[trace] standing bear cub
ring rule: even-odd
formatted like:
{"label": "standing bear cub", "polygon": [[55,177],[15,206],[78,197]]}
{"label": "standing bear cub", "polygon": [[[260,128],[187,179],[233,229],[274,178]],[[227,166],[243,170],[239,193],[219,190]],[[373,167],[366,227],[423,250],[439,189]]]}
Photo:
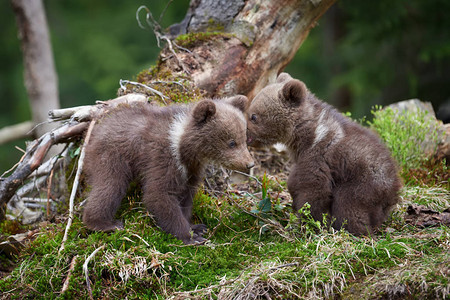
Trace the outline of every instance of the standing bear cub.
{"label": "standing bear cub", "polygon": [[311,207],[311,215],[317,220],[322,221],[322,214],[326,214],[334,220],[332,226],[336,229],[344,228],[356,235],[371,233],[382,224],[395,204],[400,200],[398,195],[401,185],[396,164],[391,156],[389,151],[382,143],[375,133],[344,116],[331,106],[317,99],[301,81],[293,79],[290,75],[282,72],[277,79],[276,83],[266,86],[252,101],[248,110],[248,144],[255,146],[271,145],[277,143],[284,143],[290,151],[293,163],[288,180],[288,188],[293,200],[293,209],[297,212],[307,201]]}
{"label": "standing bear cub", "polygon": [[207,163],[217,163],[232,169],[247,170],[255,164],[248,150],[246,142],[246,122],[243,112],[247,104],[247,99],[244,95],[218,100],[203,100],[195,104],[187,105],[174,105],[166,107],[157,107],[147,103],[140,103],[120,106],[110,112],[98,122],[92,133],[91,143],[86,147],[86,167],[87,183],[92,187],[84,210],[83,221],[91,230],[110,231],[123,228],[123,224],[114,217],[131,181],[137,179],[142,188],[144,205],[154,217],[158,226],[163,230],[173,235],[187,244],[204,242],[203,234],[207,227],[203,224],[191,225],[190,221],[194,196],[198,186],[202,180],[205,167]]}

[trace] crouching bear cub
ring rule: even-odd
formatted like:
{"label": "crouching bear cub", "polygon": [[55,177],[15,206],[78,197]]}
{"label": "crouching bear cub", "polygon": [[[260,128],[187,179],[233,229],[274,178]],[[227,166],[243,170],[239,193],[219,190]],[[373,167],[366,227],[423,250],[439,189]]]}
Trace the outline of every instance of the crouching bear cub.
{"label": "crouching bear cub", "polygon": [[256,146],[284,143],[290,151],[293,163],[288,180],[288,188],[293,200],[293,209],[297,212],[307,201],[311,206],[311,215],[320,222],[324,213],[336,220],[331,225],[337,230],[343,226],[351,233],[358,235],[371,233],[382,224],[392,208],[399,200],[398,194],[401,184],[396,165],[388,150],[374,133],[344,116],[331,106],[317,99],[301,81],[292,79],[288,74],[282,72],[277,79],[276,83],[266,86],[252,101],[248,110],[248,144]]}
{"label": "crouching bear cub", "polygon": [[86,164],[85,169],[88,184],[92,187],[84,210],[83,221],[89,229],[103,231],[111,231],[123,228],[122,222],[115,220],[114,216],[131,181],[137,178],[142,188],[144,205],[154,217],[159,227],[187,244],[204,242],[203,234],[207,228],[204,224],[191,225],[190,221],[194,196],[198,185],[202,181],[205,165],[209,163],[217,163],[231,169],[247,170],[255,164],[248,150],[246,142],[246,122],[243,112],[247,104],[247,99],[244,95],[219,100],[203,100],[195,104],[158,107],[145,103],[120,106],[110,112],[94,127],[91,142],[86,149]]}

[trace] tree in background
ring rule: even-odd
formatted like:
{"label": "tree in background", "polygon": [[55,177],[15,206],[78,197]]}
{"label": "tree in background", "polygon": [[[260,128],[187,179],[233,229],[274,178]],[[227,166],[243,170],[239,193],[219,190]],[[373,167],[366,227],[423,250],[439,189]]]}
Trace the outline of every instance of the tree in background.
{"label": "tree in background", "polygon": [[47,122],[49,110],[59,108],[58,83],[54,64],[52,48],[50,42],[46,16],[44,10],[43,4],[41,0],[12,0],[11,2],[17,21],[23,54],[25,83],[30,103],[32,115],[31,129],[25,127],[23,133],[17,132],[19,137],[26,136],[28,131],[33,131],[33,136],[38,137],[55,127],[55,124],[51,124]]}

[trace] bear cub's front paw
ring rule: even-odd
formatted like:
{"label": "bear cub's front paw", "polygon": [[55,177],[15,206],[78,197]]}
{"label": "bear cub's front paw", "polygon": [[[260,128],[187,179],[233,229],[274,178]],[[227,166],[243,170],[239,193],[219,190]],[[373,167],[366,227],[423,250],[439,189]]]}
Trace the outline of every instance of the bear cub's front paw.
{"label": "bear cub's front paw", "polygon": [[208,240],[202,236],[207,232],[207,226],[203,224],[196,224],[191,226],[190,237],[189,239],[183,239],[183,243],[187,245],[196,244],[203,244]]}
{"label": "bear cub's front paw", "polygon": [[192,231],[199,236],[203,236],[207,231],[207,226],[203,224],[196,224],[191,226]]}

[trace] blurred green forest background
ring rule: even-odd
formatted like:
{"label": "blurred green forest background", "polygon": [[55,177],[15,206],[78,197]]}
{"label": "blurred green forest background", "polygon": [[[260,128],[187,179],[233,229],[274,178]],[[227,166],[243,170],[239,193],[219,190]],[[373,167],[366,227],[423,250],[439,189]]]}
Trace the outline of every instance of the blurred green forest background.
{"label": "blurred green forest background", "polygon": [[[340,0],[319,20],[291,63],[284,69],[294,77],[302,80],[320,98],[336,106],[343,111],[350,111],[355,118],[369,114],[372,106],[376,104],[384,105],[411,98],[416,98],[431,102],[436,110],[450,99],[449,71],[450,67],[450,1],[446,0],[381,0],[373,1]],[[135,79],[136,74],[154,64],[159,51],[153,32],[139,28],[135,18],[136,8],[146,4],[157,20],[170,0],[94,0],[44,0],[59,81],[61,108],[86,104],[115,97],[119,84],[119,79]],[[31,119],[27,95],[23,81],[23,65],[15,18],[9,1],[0,1],[0,39],[0,128]],[[159,23],[165,28],[184,19],[190,0],[173,0]],[[22,154],[14,146],[25,148],[24,140],[0,146],[0,174],[17,162]]]}

